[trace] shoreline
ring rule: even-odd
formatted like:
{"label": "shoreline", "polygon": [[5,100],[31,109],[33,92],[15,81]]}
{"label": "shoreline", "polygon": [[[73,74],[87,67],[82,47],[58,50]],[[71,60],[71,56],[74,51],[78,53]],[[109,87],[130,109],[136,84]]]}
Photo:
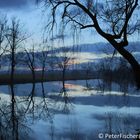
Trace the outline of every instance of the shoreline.
{"label": "shoreline", "polygon": [[[56,70],[52,71],[45,71],[43,79],[42,76],[42,71],[35,71],[35,81],[33,81],[32,73],[30,71],[28,72],[21,71],[19,72],[15,72],[14,77],[14,84],[20,84],[31,83],[35,82],[36,83],[41,82],[58,81],[62,81],[63,79],[63,72],[60,70]],[[66,70],[65,75],[65,80],[79,80],[96,79],[98,77],[96,72],[92,71],[91,71],[87,73],[87,71],[85,70]],[[4,73],[0,73],[0,85],[6,85],[11,84],[10,79],[10,73],[6,72]]]}

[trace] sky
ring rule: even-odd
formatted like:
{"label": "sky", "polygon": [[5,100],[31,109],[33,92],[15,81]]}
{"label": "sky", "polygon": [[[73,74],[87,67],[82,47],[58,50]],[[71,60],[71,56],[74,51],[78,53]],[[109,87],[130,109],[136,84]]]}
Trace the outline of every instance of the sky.
{"label": "sky", "polygon": [[41,35],[42,35],[41,31],[43,28],[42,23],[43,21],[41,20],[42,16],[42,10],[35,4],[35,0],[0,0],[0,14],[2,15],[6,15],[8,19],[13,19],[11,18],[15,17],[20,20],[21,26],[22,24],[25,31],[32,39],[36,41],[41,40]]}
{"label": "sky", "polygon": [[[48,18],[44,16],[42,10],[43,12],[43,8],[42,8],[35,4],[35,0],[0,0],[0,13],[2,14],[6,14],[8,18],[17,17],[17,19],[20,19],[20,22],[25,25],[24,26],[25,30],[30,34],[32,39],[38,42],[42,41],[43,31],[46,21],[44,21]],[[81,44],[85,44],[101,42],[105,42],[105,40],[101,37],[95,33],[96,32],[92,30],[91,32],[91,30],[86,32],[85,31],[81,33],[82,35],[79,40],[80,45]],[[72,38],[71,38],[68,36],[66,40],[66,42],[68,45],[72,44]],[[135,37],[131,37],[130,40],[134,41]]]}
{"label": "sky", "polygon": [[[45,21],[46,17],[43,16],[43,8],[40,7],[35,4],[35,0],[0,0],[0,13],[2,14],[6,14],[8,18],[17,17],[15,18],[20,19],[20,22],[25,25],[24,26],[25,30],[27,30],[33,39],[33,40],[40,41],[43,34],[43,30],[46,22]],[[91,32],[87,32],[86,35],[86,37],[80,37],[80,41],[79,41],[81,44],[86,43],[92,43],[101,42],[99,41],[103,40],[100,36],[96,36],[96,40],[95,38],[95,34],[93,38],[88,38],[91,37]],[[72,38],[67,37],[69,38],[65,40],[68,40],[65,42],[69,45],[73,43]],[[82,33],[80,33],[84,35],[85,33],[86,32]],[[81,41],[82,39],[82,43]]]}

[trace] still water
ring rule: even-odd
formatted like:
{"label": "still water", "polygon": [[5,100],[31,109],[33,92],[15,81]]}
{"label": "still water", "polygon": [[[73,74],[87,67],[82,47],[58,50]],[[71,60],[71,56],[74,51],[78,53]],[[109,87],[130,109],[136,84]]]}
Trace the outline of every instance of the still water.
{"label": "still water", "polygon": [[30,140],[94,140],[98,140],[100,135],[98,134],[103,134],[103,139],[109,139],[109,137],[105,138],[105,134],[112,134],[116,135],[121,134],[138,134],[140,126],[140,103],[139,101],[140,97],[137,91],[130,89],[126,92],[120,92],[118,86],[114,84],[111,90],[101,90],[98,88],[98,80],[89,80],[87,88],[87,82],[83,81],[67,81],[64,88],[61,82],[51,82],[40,84],[42,83],[32,84],[26,84],[6,86],[0,86],[0,140],[24,140],[22,139]]}

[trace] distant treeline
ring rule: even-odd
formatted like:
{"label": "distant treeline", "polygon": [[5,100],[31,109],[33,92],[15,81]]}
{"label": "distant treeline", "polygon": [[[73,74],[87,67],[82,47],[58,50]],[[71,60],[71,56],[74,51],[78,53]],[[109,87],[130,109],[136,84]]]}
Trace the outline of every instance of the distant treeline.
{"label": "distant treeline", "polygon": [[[129,68],[127,69],[117,69],[113,70],[109,69],[99,69],[95,71],[96,70],[66,70],[65,76],[65,80],[80,80],[97,79],[101,79],[105,81],[106,82],[113,82],[120,83],[127,82],[130,84],[134,84],[134,78],[132,72],[133,71]],[[62,77],[63,73],[62,70],[54,70],[52,71],[46,71],[43,78],[42,77],[42,71],[36,71],[35,74],[35,82],[39,82],[54,81],[59,81],[63,80]],[[14,82],[15,84],[28,83],[32,83],[33,81],[32,73],[29,71],[30,72],[26,72],[22,71],[24,72],[18,72],[14,74]],[[0,76],[0,83],[1,85],[6,84],[10,84],[10,73],[1,73]]]}

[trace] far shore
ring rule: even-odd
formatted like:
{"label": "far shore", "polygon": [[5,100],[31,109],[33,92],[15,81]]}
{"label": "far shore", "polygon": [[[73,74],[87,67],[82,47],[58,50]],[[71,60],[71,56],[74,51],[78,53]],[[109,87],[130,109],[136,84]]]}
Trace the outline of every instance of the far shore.
{"label": "far shore", "polygon": [[[98,74],[93,71],[91,71],[87,73],[87,71],[85,70],[67,70],[65,74],[65,80],[81,80],[92,79],[96,79]],[[41,82],[57,81],[61,81],[63,80],[62,76],[63,74],[61,70],[55,70],[51,71],[46,71],[43,78],[42,77],[42,71],[36,71],[35,74],[35,81],[36,83]],[[32,83],[33,81],[32,73],[30,71],[28,72],[20,71],[22,72],[16,72],[14,75],[14,82],[12,83],[17,84]],[[10,80],[10,74],[5,72],[4,73],[0,73],[0,85],[7,85],[11,83]]]}

